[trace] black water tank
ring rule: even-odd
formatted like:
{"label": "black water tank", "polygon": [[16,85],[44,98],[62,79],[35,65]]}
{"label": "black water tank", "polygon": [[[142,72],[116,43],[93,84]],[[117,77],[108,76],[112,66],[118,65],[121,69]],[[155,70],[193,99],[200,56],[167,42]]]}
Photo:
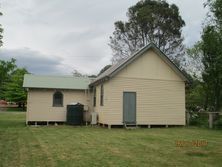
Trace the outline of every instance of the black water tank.
{"label": "black water tank", "polygon": [[73,104],[67,105],[67,124],[72,125],[82,125],[83,123],[83,114],[84,106],[82,104],[78,103],[77,104]]}

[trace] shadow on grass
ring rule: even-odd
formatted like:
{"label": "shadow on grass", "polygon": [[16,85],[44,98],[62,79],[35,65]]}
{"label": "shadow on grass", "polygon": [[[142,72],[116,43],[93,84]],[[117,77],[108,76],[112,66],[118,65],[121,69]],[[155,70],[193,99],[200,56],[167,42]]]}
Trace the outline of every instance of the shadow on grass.
{"label": "shadow on grass", "polygon": [[27,112],[22,108],[0,108],[0,111],[9,112]]}
{"label": "shadow on grass", "polygon": [[206,157],[209,155],[207,153],[199,151],[193,151],[191,152],[190,152],[185,153],[189,156],[202,157]]}

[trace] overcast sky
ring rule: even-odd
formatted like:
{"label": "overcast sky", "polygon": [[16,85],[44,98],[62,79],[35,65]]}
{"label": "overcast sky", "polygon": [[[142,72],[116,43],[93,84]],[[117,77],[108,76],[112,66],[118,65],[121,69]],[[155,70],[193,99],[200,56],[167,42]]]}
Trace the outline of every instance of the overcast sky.
{"label": "overcast sky", "polygon": [[[101,68],[110,63],[112,52],[108,44],[110,36],[114,30],[114,22],[118,20],[126,20],[126,13],[128,8],[138,2],[138,0],[51,0],[0,0],[1,7],[0,10],[4,14],[0,19],[0,23],[4,29],[3,39],[4,45],[0,50],[0,59],[9,59],[13,57],[17,59],[17,62],[20,67],[26,67],[31,73],[38,74],[62,74],[69,75],[75,69],[85,74],[97,74]],[[186,26],[183,30],[186,45],[191,46],[200,39],[201,27],[207,11],[203,7],[204,0],[168,0],[169,3],[174,3],[179,7],[182,17],[186,21]]]}

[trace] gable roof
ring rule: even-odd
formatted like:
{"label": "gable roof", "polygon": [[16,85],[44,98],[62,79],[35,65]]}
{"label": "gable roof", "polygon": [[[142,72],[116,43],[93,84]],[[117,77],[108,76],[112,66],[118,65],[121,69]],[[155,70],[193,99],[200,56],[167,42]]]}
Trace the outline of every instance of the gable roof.
{"label": "gable roof", "polygon": [[83,90],[88,89],[88,87],[91,81],[91,79],[87,77],[83,77],[65,76],[47,76],[39,75],[25,74],[24,78],[23,87],[26,88],[40,88],[59,89],[68,89]]}
{"label": "gable roof", "polygon": [[189,82],[189,80],[183,72],[167,57],[154,43],[150,43],[150,44],[144,47],[134,54],[116,64],[112,66],[104,72],[97,77],[90,85],[91,86],[95,85],[99,83],[109,79],[110,78],[114,76],[121,70],[136,59],[140,56],[142,55],[147,51],[151,49],[152,49],[159,55],[161,59],[171,67],[181,78],[184,82]]}

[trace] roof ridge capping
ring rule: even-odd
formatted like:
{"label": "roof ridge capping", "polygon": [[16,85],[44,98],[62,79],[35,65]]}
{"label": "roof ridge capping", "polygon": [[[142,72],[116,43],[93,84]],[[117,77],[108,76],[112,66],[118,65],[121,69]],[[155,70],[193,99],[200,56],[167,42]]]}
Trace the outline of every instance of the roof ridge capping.
{"label": "roof ridge capping", "polygon": [[27,76],[40,77],[58,77],[63,78],[61,77],[68,78],[90,78],[92,77],[84,76],[80,76],[66,75],[46,75],[32,74],[26,74],[23,76]]}
{"label": "roof ridge capping", "polygon": [[96,84],[101,81],[106,80],[112,77],[121,70],[127,65],[133,61],[138,57],[150,49],[154,49],[157,53],[172,69],[173,70],[182,78],[184,82],[190,83],[190,81],[187,76],[175,63],[171,61],[169,57],[162,51],[152,42],[149,43],[149,44],[143,47],[139,50],[127,58],[125,59],[120,63],[118,63],[112,66],[112,67],[101,74],[89,85],[92,86]]}

